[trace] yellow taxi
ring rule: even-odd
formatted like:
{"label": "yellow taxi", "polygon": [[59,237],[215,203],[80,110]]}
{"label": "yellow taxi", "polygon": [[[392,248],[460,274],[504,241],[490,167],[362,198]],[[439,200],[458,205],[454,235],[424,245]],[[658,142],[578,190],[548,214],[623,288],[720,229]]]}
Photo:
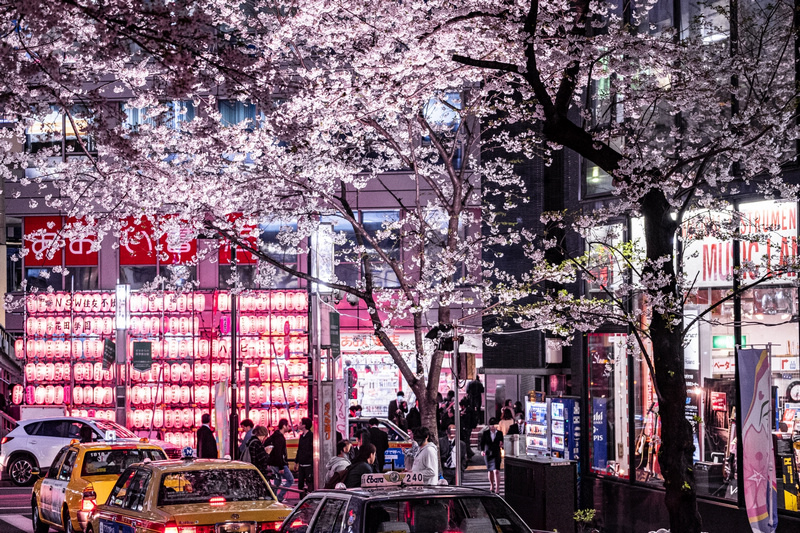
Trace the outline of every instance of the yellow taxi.
{"label": "yellow taxi", "polygon": [[105,501],[121,473],[131,464],[149,460],[157,461],[166,459],[166,454],[159,446],[147,443],[144,438],[142,442],[108,443],[80,443],[76,440],[60,450],[45,476],[36,481],[32,494],[32,525],[35,533],[45,533],[52,527],[66,532],[83,531],[88,523],[89,514],[96,508],[98,502]]}
{"label": "yellow taxi", "polygon": [[223,459],[196,459],[187,457],[183,459],[140,463],[130,467],[119,478],[105,504],[98,506],[91,516],[86,533],[264,533],[276,531],[293,509],[278,502],[270,487],[257,468],[248,463]]}

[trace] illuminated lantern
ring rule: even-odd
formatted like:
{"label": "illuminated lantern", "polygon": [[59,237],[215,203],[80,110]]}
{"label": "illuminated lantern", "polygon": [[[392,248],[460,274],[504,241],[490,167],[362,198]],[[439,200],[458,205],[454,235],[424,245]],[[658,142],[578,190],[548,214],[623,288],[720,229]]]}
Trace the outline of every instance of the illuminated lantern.
{"label": "illuminated lantern", "polygon": [[47,311],[47,306],[45,298],[46,295],[39,295],[36,299],[36,312],[39,313],[43,313]]}
{"label": "illuminated lantern", "polygon": [[255,306],[254,310],[261,312],[267,311],[269,306],[268,296],[261,292],[256,299]]}
{"label": "illuminated lantern", "polygon": [[170,369],[171,379],[172,382],[179,382],[181,379],[182,370],[181,369],[181,364],[177,363],[172,364]]}
{"label": "illuminated lantern", "polygon": [[176,340],[169,340],[169,357],[174,359],[178,357],[180,352],[180,341]]}
{"label": "illuminated lantern", "polygon": [[183,382],[190,383],[192,382],[192,371],[191,366],[187,363],[182,363],[180,366],[181,375],[181,379]]}
{"label": "illuminated lantern", "polygon": [[36,318],[36,334],[42,336],[46,335],[47,331],[47,318]]}
{"label": "illuminated lantern", "polygon": [[142,403],[146,404],[150,404],[154,402],[156,398],[155,397],[156,390],[149,386],[142,386]]}
{"label": "illuminated lantern", "polygon": [[220,366],[219,372],[221,381],[228,379],[230,376],[230,369],[229,364],[225,363],[221,363]]}
{"label": "illuminated lantern", "polygon": [[105,387],[104,388],[104,404],[107,405],[113,405],[114,401],[114,391],[112,387],[111,386],[107,386]]}
{"label": "illuminated lantern", "polygon": [[26,299],[26,307],[29,314],[36,313],[37,311],[37,300],[36,296],[32,295],[29,295]]}
{"label": "illuminated lantern", "polygon": [[26,320],[25,326],[25,330],[28,335],[37,335],[38,327],[37,318],[29,316]]}
{"label": "illuminated lantern", "polygon": [[95,347],[94,340],[88,339],[82,342],[83,348],[83,354],[86,359],[93,359],[95,355]]}
{"label": "illuminated lantern", "polygon": [[172,313],[176,311],[177,306],[176,299],[176,295],[173,293],[165,293],[163,297],[164,299],[164,307],[165,311]]}
{"label": "illuminated lantern", "polygon": [[39,405],[43,405],[45,403],[46,395],[45,386],[37,386],[34,393],[35,404]]}
{"label": "illuminated lantern", "polygon": [[207,385],[203,385],[197,388],[196,397],[197,402],[201,404],[208,404],[210,397],[209,388]]}
{"label": "illuminated lantern", "polygon": [[199,366],[201,366],[201,380],[203,381],[207,381],[210,379],[211,375],[211,369],[210,371],[211,365],[208,363],[203,363]]}
{"label": "illuminated lantern", "polygon": [[35,387],[31,385],[28,385],[25,390],[25,402],[26,404],[31,405],[35,403]]}
{"label": "illuminated lantern", "polygon": [[83,317],[77,316],[79,317],[74,317],[72,330],[74,335],[81,335],[85,333],[85,322]]}
{"label": "illuminated lantern", "polygon": [[64,380],[64,370],[69,368],[68,364],[55,363],[53,371],[53,381],[60,382]]}
{"label": "illuminated lantern", "polygon": [[248,392],[249,396],[249,402],[252,403],[257,403],[258,401],[258,388],[260,388],[256,385],[250,385]]}
{"label": "illuminated lantern", "polygon": [[73,295],[72,301],[73,305],[73,310],[77,312],[81,312],[85,311],[85,297],[83,293],[77,293]]}
{"label": "illuminated lantern", "polygon": [[161,409],[156,409],[153,413],[153,426],[157,428],[162,428],[164,425],[164,411]]}
{"label": "illuminated lantern", "polygon": [[35,381],[38,383],[44,380],[45,374],[45,364],[43,363],[37,363],[35,367]]}
{"label": "illuminated lantern", "polygon": [[54,342],[52,341],[44,341],[44,357],[49,359],[54,357]]}
{"label": "illuminated lantern", "polygon": [[174,414],[173,410],[169,409],[165,411],[164,416],[164,426],[167,428],[173,428],[174,426]]}
{"label": "illuminated lantern", "polygon": [[45,321],[45,330],[44,334],[50,336],[55,335],[56,332],[55,317],[47,317],[46,319],[42,319]]}
{"label": "illuminated lantern", "polygon": [[194,304],[194,310],[201,311],[205,310],[205,294],[194,294],[193,300]]}
{"label": "illuminated lantern", "polygon": [[272,304],[272,309],[278,311],[282,311],[285,309],[285,305],[286,293],[280,291],[276,291],[278,292],[273,293]]}
{"label": "illuminated lantern", "polygon": [[55,398],[55,389],[53,385],[48,385],[43,389],[45,390],[44,399],[44,403],[50,405],[54,404]]}
{"label": "illuminated lantern", "polygon": [[160,334],[161,332],[161,328],[160,326],[161,322],[160,317],[151,317],[150,320],[150,330],[151,334],[156,335]]}
{"label": "illuminated lantern", "polygon": [[172,334],[177,334],[179,330],[179,321],[177,317],[173,316],[168,318],[166,332]]}
{"label": "illuminated lantern", "polygon": [[52,381],[54,380],[55,370],[55,364],[53,363],[47,363],[44,367],[44,379],[47,381]]}
{"label": "illuminated lantern", "polygon": [[267,385],[263,385],[258,387],[258,403],[262,404],[266,402],[268,398],[269,394],[268,387]]}
{"label": "illuminated lantern", "polygon": [[134,385],[131,389],[131,403],[135,405],[139,405],[141,402],[141,387],[137,385]]}
{"label": "illuminated lantern", "polygon": [[98,382],[102,380],[102,374],[103,372],[102,363],[98,362],[94,364],[94,369],[92,378],[93,380]]}
{"label": "illuminated lantern", "polygon": [[186,312],[187,308],[187,294],[179,294],[176,298],[176,306],[178,313],[182,313]]}
{"label": "illuminated lantern", "polygon": [[226,312],[230,310],[230,302],[229,295],[225,292],[218,292],[215,296],[215,306],[217,311],[222,312]]}
{"label": "illuminated lantern", "polygon": [[180,404],[186,404],[190,403],[191,399],[191,395],[190,388],[186,385],[180,387]]}
{"label": "illuminated lantern", "polygon": [[171,393],[172,403],[176,403],[174,404],[180,403],[181,399],[181,389],[179,385],[174,384],[170,387],[171,389]]}
{"label": "illuminated lantern", "polygon": [[25,367],[25,376],[26,382],[36,382],[36,365],[33,363],[28,363]]}
{"label": "illuminated lantern", "polygon": [[77,363],[74,367],[74,376],[76,381],[83,381],[84,377],[84,365],[81,363]]}
{"label": "illuminated lantern", "polygon": [[71,387],[67,385],[68,386],[64,386],[63,390],[64,398],[64,403],[68,404],[72,403],[72,391]]}
{"label": "illuminated lantern", "polygon": [[212,382],[217,382],[221,381],[219,376],[220,376],[219,364],[217,363],[213,363],[211,369],[211,378]]}
{"label": "illuminated lantern", "polygon": [[109,381],[113,380],[114,376],[114,365],[110,366],[108,370],[103,370],[103,374],[102,374],[104,382],[105,381]]}
{"label": "illuminated lantern", "polygon": [[191,355],[191,341],[189,340],[183,339],[178,342],[178,350],[179,348],[178,354],[179,358],[184,359]]}
{"label": "illuminated lantern", "polygon": [[151,343],[152,349],[152,354],[154,358],[158,359],[162,358],[163,354],[163,346],[162,342],[156,341]]}
{"label": "illuminated lantern", "polygon": [[151,427],[151,425],[153,421],[154,414],[152,409],[145,409],[143,415],[144,413],[143,421],[144,427],[148,427],[147,428]]}
{"label": "illuminated lantern", "polygon": [[24,398],[24,387],[19,384],[15,384],[12,390],[12,403],[16,405],[20,405]]}
{"label": "illuminated lantern", "polygon": [[141,428],[143,424],[143,414],[141,410],[135,410],[133,413],[133,418],[134,426],[137,428]]}
{"label": "illuminated lantern", "polygon": [[191,428],[193,423],[194,415],[193,410],[189,408],[184,408],[182,412],[182,418],[183,426],[187,428]]}
{"label": "illuminated lantern", "polygon": [[96,405],[102,405],[103,400],[104,392],[102,387],[98,385],[93,387],[90,396],[84,391],[85,398],[90,397],[92,398],[92,403]]}

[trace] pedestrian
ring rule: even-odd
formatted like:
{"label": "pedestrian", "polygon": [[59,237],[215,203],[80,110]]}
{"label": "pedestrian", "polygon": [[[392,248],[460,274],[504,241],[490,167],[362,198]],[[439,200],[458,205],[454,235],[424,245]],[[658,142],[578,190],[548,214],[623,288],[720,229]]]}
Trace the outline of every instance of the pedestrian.
{"label": "pedestrian", "polygon": [[325,484],[326,486],[336,472],[340,472],[348,468],[351,463],[349,456],[352,445],[349,441],[341,440],[337,445],[337,455],[329,460],[326,466]]}
{"label": "pedestrian", "polygon": [[311,431],[312,426],[312,422],[310,418],[305,417],[301,419],[300,430],[301,434],[298,441],[298,446],[295,461],[299,491],[307,487],[307,491],[313,491],[314,487],[313,472],[313,435]]}
{"label": "pedestrian", "polygon": [[[442,473],[445,480],[451,485],[455,485],[456,461],[456,447],[455,445],[456,431],[455,425],[450,424],[447,429],[447,436],[439,440],[439,450],[442,467]],[[466,445],[463,440],[460,440],[461,470],[466,469],[467,459]]]}
{"label": "pedestrian", "polygon": [[489,421],[489,428],[482,433],[480,443],[481,452],[485,459],[490,485],[491,492],[499,493],[499,471],[502,459],[503,434],[498,428],[496,418],[492,417]]}
{"label": "pedestrian", "polygon": [[286,492],[285,488],[291,487],[294,481],[294,478],[288,465],[287,448],[285,434],[290,431],[289,423],[287,419],[279,419],[278,428],[266,439],[265,446],[273,446],[269,454],[269,462],[272,473],[276,476],[276,481],[278,489],[276,495],[279,502],[284,500]]}
{"label": "pedestrian", "polygon": [[366,443],[361,447],[355,460],[348,469],[348,473],[345,482],[347,488],[361,487],[361,479],[363,475],[373,473],[373,466],[376,456],[376,450],[374,445],[370,443]]}
{"label": "pedestrian", "polygon": [[[389,402],[388,411],[388,419],[397,425],[398,410],[400,410],[405,399],[404,392],[401,390],[397,392],[396,398]],[[405,415],[405,412],[402,414]],[[407,406],[406,411],[407,413]]]}
{"label": "pedestrian", "polygon": [[516,415],[525,413],[524,412],[523,405],[521,401],[517,401],[514,405],[514,414]]}
{"label": "pedestrian", "polygon": [[239,456],[241,458],[250,440],[253,436],[252,434],[254,427],[254,423],[249,419],[245,419],[240,422],[240,426],[245,433],[238,448]]}
{"label": "pedestrian", "polygon": [[368,431],[370,438],[370,442],[376,447],[376,460],[373,466],[374,471],[379,473],[383,471],[385,463],[385,452],[389,449],[388,434],[384,431],[383,431],[378,427],[379,423],[378,419],[373,417],[369,421],[369,427]]}
{"label": "pedestrian", "polygon": [[210,414],[204,413],[201,418],[201,426],[197,431],[196,436],[197,444],[196,442],[197,456],[199,458],[209,458],[214,459],[218,458],[218,454],[217,443],[210,425]]}
{"label": "pedestrian", "polygon": [[409,429],[415,428],[421,426],[421,415],[419,409],[419,403],[417,399],[414,400],[414,406],[410,409],[406,418],[406,424]]}
{"label": "pedestrian", "polygon": [[429,430],[425,427],[420,427],[414,433],[414,440],[419,446],[419,450],[415,456],[411,470],[413,472],[423,474],[424,485],[438,485],[439,473],[439,456],[436,445],[431,441]]}
{"label": "pedestrian", "polygon": [[479,376],[476,376],[476,379],[472,381],[468,384],[466,392],[472,406],[475,409],[479,412],[482,406],[482,395],[484,392],[484,387],[480,380]]}
{"label": "pedestrian", "polygon": [[395,421],[397,426],[404,431],[408,429],[408,425],[406,415],[408,411],[408,406],[407,402],[403,401],[400,405],[397,412],[397,417]]}
{"label": "pedestrian", "polygon": [[412,444],[410,448],[404,448],[404,458],[405,470],[410,471],[413,469],[414,459],[419,451],[419,446],[413,437],[415,432],[419,431],[419,427],[415,427],[408,430],[409,436],[412,440]]}
{"label": "pedestrian", "polygon": [[510,427],[516,425],[511,409],[504,408],[502,414],[502,418],[498,424],[498,429],[505,435],[509,434]]}
{"label": "pedestrian", "polygon": [[264,443],[269,435],[269,430],[265,427],[260,425],[254,427],[252,431],[252,435],[247,444],[250,457],[250,461],[261,473],[268,481],[272,476],[272,472],[269,465],[269,457],[265,449]]}

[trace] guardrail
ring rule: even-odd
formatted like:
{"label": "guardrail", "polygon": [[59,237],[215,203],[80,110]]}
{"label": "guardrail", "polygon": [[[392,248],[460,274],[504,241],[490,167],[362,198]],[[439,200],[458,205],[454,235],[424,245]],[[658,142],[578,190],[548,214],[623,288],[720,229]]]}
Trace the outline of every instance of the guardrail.
{"label": "guardrail", "polygon": [[3,437],[17,426],[17,421],[13,418],[5,413],[0,411],[0,437]]}

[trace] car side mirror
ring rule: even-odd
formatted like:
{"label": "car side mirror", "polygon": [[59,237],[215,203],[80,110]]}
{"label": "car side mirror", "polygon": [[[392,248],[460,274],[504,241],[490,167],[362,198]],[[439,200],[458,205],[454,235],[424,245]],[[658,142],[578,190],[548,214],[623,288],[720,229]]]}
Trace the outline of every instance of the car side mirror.
{"label": "car side mirror", "polygon": [[45,470],[41,470],[37,467],[33,467],[31,470],[31,475],[35,477],[43,477],[47,474]]}

